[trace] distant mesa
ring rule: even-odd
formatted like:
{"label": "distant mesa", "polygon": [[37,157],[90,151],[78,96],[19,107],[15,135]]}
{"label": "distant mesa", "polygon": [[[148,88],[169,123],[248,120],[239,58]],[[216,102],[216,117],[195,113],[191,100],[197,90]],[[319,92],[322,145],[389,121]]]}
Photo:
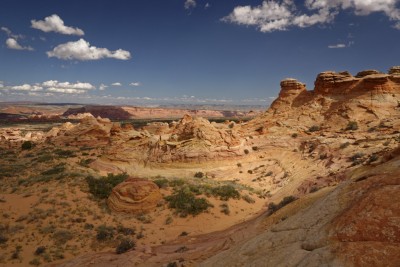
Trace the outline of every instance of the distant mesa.
{"label": "distant mesa", "polygon": [[162,196],[160,192],[159,187],[154,183],[146,179],[136,178],[131,177],[126,180],[113,188],[112,192],[108,199],[107,203],[109,207],[112,211],[118,212],[135,214],[150,211],[156,207],[158,203],[162,200]]}
{"label": "distant mesa", "polygon": [[78,108],[70,108],[65,112],[64,112],[62,116],[67,117],[71,115],[76,115],[84,113],[89,113],[96,117],[108,118],[112,120],[120,120],[129,119],[131,118],[131,114],[123,109],[123,108],[115,106],[106,106],[88,105],[90,106],[86,106]]}

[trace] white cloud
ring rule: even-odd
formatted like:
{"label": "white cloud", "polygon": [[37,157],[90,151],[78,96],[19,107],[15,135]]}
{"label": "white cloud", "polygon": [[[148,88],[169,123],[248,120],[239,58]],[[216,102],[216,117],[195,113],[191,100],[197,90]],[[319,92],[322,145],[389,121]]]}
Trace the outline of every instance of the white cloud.
{"label": "white cloud", "polygon": [[4,84],[3,81],[0,81],[0,88],[4,88]]}
{"label": "white cloud", "polygon": [[85,90],[92,90],[96,87],[89,83],[85,83],[79,82],[75,83],[65,82],[59,82],[56,80],[50,80],[42,83],[42,86],[46,88],[63,89]]}
{"label": "white cloud", "polygon": [[133,82],[128,85],[135,87],[141,86],[141,83],[139,82]]}
{"label": "white cloud", "polygon": [[67,26],[64,25],[64,22],[58,15],[54,14],[52,15],[47,17],[43,20],[35,21],[37,20],[31,20],[31,27],[45,32],[55,32],[68,35],[74,35],[83,36],[84,34],[83,30],[80,29]]}
{"label": "white cloud", "polygon": [[16,40],[17,40],[21,38],[22,40],[24,37],[24,36],[20,34],[14,34],[9,28],[5,27],[1,27],[0,29],[6,33],[8,37],[10,37]]}
{"label": "white cloud", "polygon": [[6,41],[6,45],[9,49],[20,50],[24,50],[33,51],[34,49],[32,47],[28,46],[22,46],[18,43],[16,39],[12,38],[8,38]]}
{"label": "white cloud", "polygon": [[9,87],[9,89],[13,90],[22,91],[39,91],[43,90],[43,87],[42,87],[38,85],[22,84],[24,85],[14,86]]}
{"label": "white cloud", "polygon": [[196,1],[194,0],[186,0],[184,4],[184,8],[187,9],[195,8],[196,6]]}
{"label": "white cloud", "polygon": [[400,10],[396,6],[400,0],[334,0],[330,1],[326,0],[304,0],[304,7],[308,10],[310,14],[303,13],[297,9],[293,0],[274,1],[264,0],[262,4],[254,7],[250,6],[239,6],[235,7],[232,13],[222,19],[222,21],[228,22],[240,25],[254,26],[262,32],[270,32],[280,30],[286,30],[290,27],[309,27],[314,25],[332,23],[339,12],[345,10],[351,10],[354,14],[359,16],[364,15],[368,15],[375,12],[383,12],[389,19],[398,22],[393,26],[400,30]]}
{"label": "white cloud", "polygon": [[211,5],[207,2],[204,7],[204,9],[207,9],[211,7]]}
{"label": "white cloud", "polygon": [[121,86],[123,85],[119,82],[115,82],[115,83],[110,84],[113,86]]}
{"label": "white cloud", "polygon": [[56,88],[53,87],[46,89],[51,92],[59,93],[70,94],[82,94],[86,92],[85,90],[74,89],[70,88]]}
{"label": "white cloud", "polygon": [[99,90],[103,91],[104,90],[107,88],[108,88],[108,86],[102,83],[101,85],[100,83]]}
{"label": "white cloud", "polygon": [[112,58],[122,60],[127,60],[131,58],[130,52],[125,50],[119,49],[115,51],[111,51],[106,48],[98,48],[94,46],[90,46],[90,43],[82,39],[79,40],[74,42],[68,42],[57,46],[51,51],[47,52],[48,57],[55,57],[59,59],[67,60],[71,60],[75,59],[80,60],[97,60],[105,58]]}
{"label": "white cloud", "polygon": [[327,47],[333,49],[342,48],[346,48],[347,47],[346,44],[341,43],[339,44],[334,45],[330,45]]}

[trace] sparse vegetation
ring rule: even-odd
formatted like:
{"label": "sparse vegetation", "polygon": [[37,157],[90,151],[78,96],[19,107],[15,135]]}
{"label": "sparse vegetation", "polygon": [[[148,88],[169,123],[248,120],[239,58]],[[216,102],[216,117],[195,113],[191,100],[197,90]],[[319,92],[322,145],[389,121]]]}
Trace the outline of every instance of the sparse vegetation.
{"label": "sparse vegetation", "polygon": [[212,189],[212,195],[220,198],[220,200],[226,201],[230,199],[231,198],[236,199],[240,199],[240,194],[239,192],[234,186],[230,185],[221,185],[223,186],[219,186]]}
{"label": "sparse vegetation", "polygon": [[191,215],[195,216],[205,211],[212,206],[205,198],[196,198],[194,194],[193,194],[188,187],[184,187],[174,191],[176,192],[171,195],[164,198],[169,202],[169,207],[175,209],[178,214],[182,217],[187,217],[185,216]]}
{"label": "sparse vegetation", "polygon": [[165,178],[158,178],[160,179],[155,179],[153,182],[160,188],[167,188],[169,185],[169,180]]}
{"label": "sparse vegetation", "polygon": [[231,214],[230,213],[230,209],[228,204],[227,203],[223,203],[220,205],[221,211],[221,212],[227,215]]}
{"label": "sparse vegetation", "polygon": [[294,133],[290,136],[293,138],[297,138],[298,137],[298,133]]}
{"label": "sparse vegetation", "polygon": [[134,248],[135,246],[135,245],[134,241],[128,238],[124,239],[123,239],[119,244],[116,249],[116,253],[119,254],[125,253],[126,252]]}
{"label": "sparse vegetation", "polygon": [[297,200],[297,198],[293,196],[287,196],[283,198],[281,202],[277,204],[273,203],[274,202],[269,203],[268,207],[268,211],[270,215],[274,213],[278,210],[292,202],[296,200]]}
{"label": "sparse vegetation", "polygon": [[87,176],[86,180],[88,184],[90,193],[99,199],[103,199],[107,198],[110,194],[112,190],[112,188],[116,186],[118,184],[124,181],[128,176],[126,173],[116,174],[118,175],[110,174],[99,178],[95,178],[92,176]]}
{"label": "sparse vegetation", "polygon": [[59,245],[65,244],[65,243],[73,238],[73,233],[68,230],[58,230],[52,236],[55,241],[56,244]]}
{"label": "sparse vegetation", "polygon": [[114,236],[114,229],[115,228],[104,225],[100,225],[96,230],[97,231],[96,238],[99,241],[106,241],[112,239]]}
{"label": "sparse vegetation", "polygon": [[248,203],[252,203],[250,204],[255,203],[255,201],[250,195],[246,194],[247,195],[242,196],[242,200],[243,199]]}

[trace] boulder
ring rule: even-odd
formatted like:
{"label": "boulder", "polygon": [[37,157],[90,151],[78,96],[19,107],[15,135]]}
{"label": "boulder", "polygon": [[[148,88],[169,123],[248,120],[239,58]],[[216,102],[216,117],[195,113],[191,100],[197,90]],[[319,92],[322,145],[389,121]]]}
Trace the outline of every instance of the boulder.
{"label": "boulder", "polygon": [[155,208],[159,202],[162,198],[159,188],[156,184],[151,181],[145,179],[137,178],[133,178],[131,177],[126,180],[113,188],[112,192],[107,201],[108,206],[112,211],[119,212],[135,214],[144,212],[148,212]]}

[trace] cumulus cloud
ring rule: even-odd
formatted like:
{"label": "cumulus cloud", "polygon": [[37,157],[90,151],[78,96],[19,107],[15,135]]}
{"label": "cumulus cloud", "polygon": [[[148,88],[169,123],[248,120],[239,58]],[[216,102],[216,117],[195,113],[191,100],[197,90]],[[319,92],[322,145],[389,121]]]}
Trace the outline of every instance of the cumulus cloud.
{"label": "cumulus cloud", "polygon": [[347,47],[346,44],[340,43],[341,44],[329,45],[328,48],[333,49],[342,48],[346,48]]}
{"label": "cumulus cloud", "polygon": [[12,38],[8,38],[6,41],[6,44],[7,48],[17,50],[24,50],[33,51],[34,49],[32,47],[28,46],[21,46],[16,39]]}
{"label": "cumulus cloud", "polygon": [[84,35],[84,31],[78,28],[74,28],[69,26],[65,26],[63,21],[58,15],[54,14],[52,15],[47,17],[43,20],[31,20],[31,26],[32,28],[40,30],[44,32],[55,32],[68,35],[75,35],[82,36]]}
{"label": "cumulus cloud", "polygon": [[119,82],[115,82],[115,83],[110,84],[113,86],[121,86],[123,85]]}
{"label": "cumulus cloud", "polygon": [[195,8],[196,6],[197,5],[195,0],[186,0],[184,4],[184,8],[187,9]]}
{"label": "cumulus cloud", "polygon": [[87,90],[92,90],[96,87],[89,83],[75,82],[77,83],[63,82],[59,82],[56,80],[50,80],[42,83],[42,86],[47,90],[51,92],[61,93],[76,94],[82,94],[87,92]]}
{"label": "cumulus cloud", "polygon": [[12,86],[8,88],[8,89],[20,91],[39,91],[43,90],[43,87],[38,85],[22,84],[24,85]]}
{"label": "cumulus cloud", "polygon": [[323,0],[305,0],[303,4],[309,14],[301,13],[293,0],[274,1],[264,0],[261,5],[253,7],[249,5],[245,6],[238,6],[227,16],[221,19],[223,21],[241,25],[254,26],[262,32],[268,32],[286,30],[290,27],[300,27],[302,28],[320,24],[332,23],[339,12],[345,10],[351,10],[354,14],[359,16],[368,15],[375,12],[380,12],[386,15],[389,19],[398,22],[393,26],[400,29],[400,9],[396,8],[400,0],[377,0],[373,1],[359,0],[335,0],[331,1]]}
{"label": "cumulus cloud", "polygon": [[133,82],[128,85],[135,87],[141,86],[141,83],[139,82]]}
{"label": "cumulus cloud", "polygon": [[127,60],[131,58],[131,52],[120,49],[113,51],[111,51],[106,48],[98,48],[94,46],[90,46],[90,43],[83,39],[73,42],[68,42],[57,46],[51,51],[47,52],[48,57],[55,57],[59,59],[68,60],[84,60],[82,61],[91,60],[97,60],[105,58],[112,58],[122,60]]}
{"label": "cumulus cloud", "polygon": [[102,83],[101,85],[100,83],[99,90],[103,91],[104,90],[107,88],[108,88],[108,86]]}

